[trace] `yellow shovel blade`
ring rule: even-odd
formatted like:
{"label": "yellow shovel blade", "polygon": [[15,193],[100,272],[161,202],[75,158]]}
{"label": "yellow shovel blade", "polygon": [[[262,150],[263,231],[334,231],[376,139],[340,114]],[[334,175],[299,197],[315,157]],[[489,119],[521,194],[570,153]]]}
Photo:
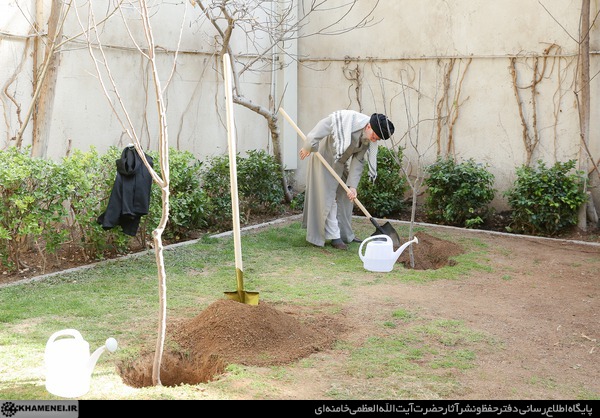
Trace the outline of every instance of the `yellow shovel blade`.
{"label": "yellow shovel blade", "polygon": [[227,298],[233,300],[243,303],[251,305],[258,305],[259,301],[259,292],[249,292],[243,290],[243,273],[240,268],[236,268],[237,291],[233,292],[224,292]]}
{"label": "yellow shovel blade", "polygon": [[251,292],[243,291],[241,292],[225,292],[225,294],[228,299],[251,305],[259,305],[259,292]]}

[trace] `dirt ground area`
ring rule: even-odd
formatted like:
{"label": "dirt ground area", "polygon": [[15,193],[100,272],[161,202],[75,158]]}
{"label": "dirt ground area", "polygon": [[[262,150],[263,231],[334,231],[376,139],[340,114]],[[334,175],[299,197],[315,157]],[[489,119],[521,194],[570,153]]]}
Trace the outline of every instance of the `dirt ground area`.
{"label": "dirt ground area", "polygon": [[[268,366],[285,365],[292,376],[275,399],[328,399],[326,394],[334,388],[375,383],[359,382],[340,367],[348,353],[332,349],[337,340],[358,346],[370,338],[386,332],[381,326],[399,306],[418,313],[421,318],[460,320],[470,329],[487,333],[498,343],[493,350],[483,346],[477,353],[475,367],[457,372],[458,387],[449,392],[450,399],[600,399],[600,234],[598,228],[582,233],[574,230],[555,239],[530,237],[500,233],[504,220],[497,218],[499,223],[488,230],[471,230],[430,225],[435,230],[443,230],[452,240],[443,240],[427,234],[419,234],[419,244],[414,246],[415,269],[436,269],[453,264],[452,258],[463,251],[459,244],[463,238],[476,238],[488,244],[490,271],[479,271],[459,280],[437,280],[424,284],[410,283],[376,284],[360,287],[338,315],[323,314],[327,309],[318,310],[261,301],[256,307],[229,300],[218,300],[190,320],[180,321],[169,325],[170,337],[185,349],[185,353],[166,352],[162,362],[161,379],[163,385],[192,384],[218,379],[230,362],[256,367],[254,373],[268,373]],[[37,254],[31,254],[29,269],[13,273],[1,272],[0,285],[38,277],[42,271],[50,273],[87,264],[75,254],[65,255],[41,266]],[[150,386],[153,352],[133,364],[121,365],[119,370],[125,384],[135,387]],[[308,357],[315,359],[320,367],[308,369],[298,366],[298,360]],[[408,255],[406,250],[396,262],[408,265]],[[241,398],[253,398],[253,394],[244,394]]]}
{"label": "dirt ground area", "polygon": [[[186,355],[166,353],[161,373],[163,385],[204,382],[217,378],[228,363],[235,363],[258,367],[283,364],[293,364],[296,360],[311,356],[321,365],[317,368],[292,367],[289,371],[293,376],[277,399],[328,399],[326,395],[332,388],[364,384],[335,365],[344,362],[345,351],[330,349],[338,339],[357,346],[369,338],[385,332],[380,326],[399,305],[418,313],[421,318],[461,320],[467,328],[489,334],[498,344],[477,351],[475,367],[457,372],[458,387],[451,391],[448,399],[599,399],[600,392],[600,243],[514,236],[499,233],[451,228],[443,232],[453,237],[452,242],[424,234],[419,234],[419,245],[415,247],[415,269],[437,269],[452,262],[448,258],[461,253],[460,238],[474,236],[488,244],[491,270],[478,272],[458,280],[438,280],[423,284],[375,284],[358,289],[339,315],[326,315],[305,308],[273,305],[267,302],[252,306],[229,300],[219,300],[191,319],[170,326],[172,338],[185,348]],[[136,387],[150,385],[152,355],[121,368],[124,382]],[[397,262],[408,262],[404,252]]]}

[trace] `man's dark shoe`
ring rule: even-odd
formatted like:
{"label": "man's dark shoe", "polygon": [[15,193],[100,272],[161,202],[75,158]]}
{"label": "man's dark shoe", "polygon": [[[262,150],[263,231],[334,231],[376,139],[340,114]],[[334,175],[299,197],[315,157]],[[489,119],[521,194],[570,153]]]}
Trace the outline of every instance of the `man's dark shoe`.
{"label": "man's dark shoe", "polygon": [[347,244],[346,244],[340,239],[335,239],[331,241],[331,245],[335,248],[341,250],[347,250],[348,248]]}
{"label": "man's dark shoe", "polygon": [[356,237],[352,240],[352,242],[357,243],[362,243],[363,240],[360,239]]}

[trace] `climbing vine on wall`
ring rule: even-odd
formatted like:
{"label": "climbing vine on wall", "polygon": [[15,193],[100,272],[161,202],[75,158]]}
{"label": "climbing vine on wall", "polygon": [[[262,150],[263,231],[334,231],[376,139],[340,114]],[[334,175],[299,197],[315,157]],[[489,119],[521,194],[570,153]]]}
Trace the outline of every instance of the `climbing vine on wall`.
{"label": "climbing vine on wall", "polygon": [[[529,166],[531,164],[540,141],[538,122],[538,100],[540,93],[540,86],[543,81],[550,78],[555,69],[558,71],[558,86],[555,94],[553,118],[554,136],[556,141],[556,128],[558,124],[561,102],[567,90],[563,88],[562,83],[563,82],[561,61],[565,58],[560,55],[561,49],[557,44],[552,44],[546,48],[541,56],[536,56],[524,59],[531,62],[531,82],[525,85],[519,85],[519,73],[517,69],[518,57],[511,57],[509,69],[511,76],[514,95],[516,99],[522,127],[522,139],[526,155],[525,164]],[[525,101],[524,96],[528,90],[531,99]],[[530,117],[527,117],[528,111],[530,112]]]}
{"label": "climbing vine on wall", "polygon": [[350,83],[348,88],[350,100],[352,101],[352,95],[351,91],[354,90],[354,97],[358,104],[358,108],[362,110],[361,90],[362,80],[363,76],[362,71],[358,63],[351,67],[352,61],[347,57],[344,64],[343,71],[344,76]]}
{"label": "climbing vine on wall", "polygon": [[[436,107],[436,133],[437,155],[449,155],[454,154],[454,142],[453,129],[459,115],[460,106],[468,99],[468,97],[461,102],[460,97],[463,83],[467,72],[473,58],[467,59],[465,66],[461,73],[461,68],[462,59],[458,58],[450,58],[444,67],[444,74],[440,98],[437,102]],[[445,150],[443,150],[442,137],[442,133],[444,126],[447,130],[447,136]],[[457,61],[456,81],[453,86],[451,79]],[[444,60],[440,59],[437,64],[441,65]]]}

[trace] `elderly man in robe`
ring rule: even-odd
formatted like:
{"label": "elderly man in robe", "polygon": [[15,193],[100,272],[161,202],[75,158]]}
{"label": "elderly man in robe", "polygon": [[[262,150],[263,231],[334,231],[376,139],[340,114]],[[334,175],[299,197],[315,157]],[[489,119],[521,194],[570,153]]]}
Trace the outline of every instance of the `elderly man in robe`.
{"label": "elderly man in robe", "polygon": [[346,192],[318,158],[311,158],[308,163],[303,215],[303,226],[306,230],[306,240],[316,246],[323,247],[328,240],[335,249],[346,250],[349,242],[362,242],[355,236],[351,225],[353,201],[357,196],[357,189],[364,167],[368,166],[370,180],[374,181],[377,175],[377,157],[378,141],[387,139],[394,133],[394,124],[384,115],[376,112],[371,116],[350,110],[338,110],[318,122],[308,134],[304,145],[299,152],[301,161],[317,150],[347,185],[350,191]]}

